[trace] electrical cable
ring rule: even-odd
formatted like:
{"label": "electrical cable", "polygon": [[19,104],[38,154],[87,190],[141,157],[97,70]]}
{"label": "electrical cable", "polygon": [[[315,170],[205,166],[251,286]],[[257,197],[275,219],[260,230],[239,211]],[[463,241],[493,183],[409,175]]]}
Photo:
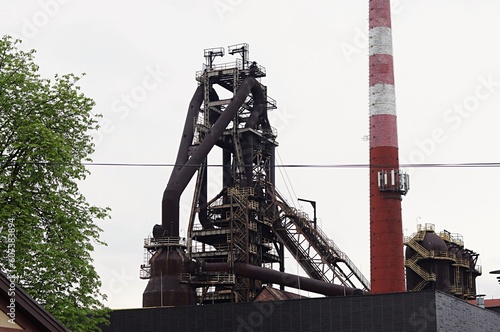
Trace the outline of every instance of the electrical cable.
{"label": "electrical cable", "polygon": [[[278,169],[282,179],[287,191],[290,198],[291,198],[292,202],[294,202],[293,197],[288,186],[288,183],[283,174],[282,167],[278,167]],[[278,154],[277,155],[280,163],[281,162],[282,162],[278,152]],[[283,196],[279,191],[278,192],[279,194]],[[294,203],[292,203],[294,206],[295,207]],[[277,190],[276,186],[275,189],[276,190]],[[276,167],[276,164],[275,165]]]}
{"label": "electrical cable", "polygon": [[[500,162],[495,163],[493,162],[480,162],[478,163],[438,163],[416,164],[400,164],[400,168],[500,168]],[[377,167],[383,167],[384,165],[355,164],[281,164],[279,165],[275,165],[276,168],[344,168],[349,169]],[[183,166],[170,163],[102,163],[86,162],[88,163],[81,163],[86,166],[103,166],[126,167],[168,167]],[[220,164],[212,164],[207,167],[224,167]],[[42,162],[38,164],[54,164],[49,162]]]}
{"label": "electrical cable", "polygon": [[[10,165],[28,164],[31,165],[79,165],[97,167],[165,167],[186,166],[173,163],[133,163],[101,162],[63,163],[65,162],[34,162],[13,161],[6,163],[1,163],[2,167]],[[469,163],[443,163],[399,164],[400,168],[500,168],[500,162],[473,162]],[[356,169],[361,169],[373,167],[384,167],[385,165],[353,164],[283,164],[274,166],[277,168],[323,168]],[[223,167],[223,164],[210,164],[206,167]],[[192,165],[192,167],[198,167],[198,165]]]}
{"label": "electrical cable", "polygon": [[[283,179],[286,185],[287,180],[290,185],[293,196],[289,193],[293,203],[294,208],[295,206],[295,201],[297,201],[297,197],[298,198],[295,192],[293,187],[292,182],[289,177],[287,171],[286,173],[286,168],[283,168],[283,172],[285,173],[286,179]],[[278,151],[276,149],[276,153],[278,158],[281,165],[283,165],[283,162],[281,157]],[[279,168],[279,169],[281,173],[281,168]],[[288,185],[287,188],[288,190]]]}

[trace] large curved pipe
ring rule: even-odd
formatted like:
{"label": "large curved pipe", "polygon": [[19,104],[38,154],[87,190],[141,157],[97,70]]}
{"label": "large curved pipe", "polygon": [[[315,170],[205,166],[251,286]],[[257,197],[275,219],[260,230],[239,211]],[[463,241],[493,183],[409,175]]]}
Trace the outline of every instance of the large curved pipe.
{"label": "large curved pipe", "polygon": [[260,84],[254,77],[248,77],[243,80],[241,85],[232,100],[205,136],[203,140],[189,159],[188,151],[192,141],[194,133],[193,122],[193,117],[199,109],[204,97],[199,95],[204,89],[199,85],[191,102],[186,121],[179,151],[175,166],[163,195],[162,204],[162,226],[167,237],[179,237],[179,210],[180,196],[196,171],[200,166],[204,160],[237,112],[249,94],[257,95],[263,92]]}
{"label": "large curved pipe", "polygon": [[[347,287],[309,278],[278,271],[248,264],[235,262],[234,265],[234,273],[239,276],[254,279],[260,280],[264,282],[272,283],[290,287],[309,291],[327,296],[337,296],[356,295],[363,294],[362,290]],[[211,272],[229,272],[230,269],[227,263],[203,263],[201,266],[202,271]]]}
{"label": "large curved pipe", "polygon": [[[175,164],[169,179],[169,183],[175,178],[182,167],[189,159],[189,150],[193,140],[195,125],[195,120],[204,99],[204,85],[199,85],[196,90],[190,102],[186,118]],[[173,214],[171,209],[166,209],[166,205],[179,205],[180,197],[169,196],[167,200],[165,200],[165,191],[164,193],[162,203],[162,223],[161,236],[179,236],[179,225],[169,224],[165,223],[164,220],[169,217],[178,219],[178,212]]]}
{"label": "large curved pipe", "polygon": [[189,158],[189,149],[192,143],[194,135],[195,123],[196,118],[202,103],[204,99],[204,85],[199,85],[196,90],[190,102],[185,122],[177,156],[175,163],[175,166],[171,174],[171,178],[175,176],[176,172],[180,169],[180,165],[184,165]]}
{"label": "large curved pipe", "polygon": [[[207,204],[208,200],[208,170],[206,164],[205,164],[202,171],[203,172],[201,180],[200,193],[199,191],[198,204],[199,209],[198,218],[201,225],[205,228],[213,228],[212,224],[208,223],[208,217],[207,212],[208,208]],[[210,108],[205,111],[209,111],[208,116],[209,123],[215,123],[220,116],[220,106],[216,106],[219,112],[215,111]],[[210,88],[209,93],[209,101],[218,101],[219,97],[214,88]]]}
{"label": "large curved pipe", "polygon": [[201,184],[200,191],[198,199],[198,205],[199,209],[198,218],[201,225],[205,228],[213,228],[213,225],[208,223],[207,207],[208,197],[208,171],[205,163],[201,180]]}

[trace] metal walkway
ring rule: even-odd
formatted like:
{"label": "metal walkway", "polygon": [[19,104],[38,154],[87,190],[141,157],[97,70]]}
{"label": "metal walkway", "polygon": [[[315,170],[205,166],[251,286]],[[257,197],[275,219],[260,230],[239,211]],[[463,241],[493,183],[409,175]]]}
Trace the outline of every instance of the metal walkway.
{"label": "metal walkway", "polygon": [[366,291],[370,291],[370,283],[344,252],[340,250],[333,240],[329,239],[320,228],[312,222],[306,214],[291,207],[276,192],[275,203],[278,209],[278,216],[273,225],[274,232],[308,275],[309,277],[327,282],[340,284],[349,287],[362,289]]}

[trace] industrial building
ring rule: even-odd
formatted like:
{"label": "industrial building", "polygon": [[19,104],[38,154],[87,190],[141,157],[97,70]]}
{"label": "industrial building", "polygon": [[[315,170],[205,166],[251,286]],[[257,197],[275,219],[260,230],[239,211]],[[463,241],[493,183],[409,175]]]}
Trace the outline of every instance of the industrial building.
{"label": "industrial building", "polygon": [[[238,56],[235,62],[214,64],[214,59],[225,54],[224,48],[207,49],[204,53],[206,61],[203,70],[196,74],[199,85],[191,101],[182,136],[175,168],[164,192],[162,211],[162,224],[154,226],[153,237],[145,239],[146,260],[141,267],[141,277],[150,280],[143,296],[144,307],[230,302],[252,302],[266,283],[305,289],[325,295],[349,294],[356,290],[369,291],[370,283],[348,257],[307,215],[288,205],[275,188],[275,153],[277,133],[268,121],[267,111],[276,107],[276,101],[267,95],[267,88],[259,80],[267,75],[264,67],[248,59],[249,46],[245,43],[228,47],[228,53]],[[179,234],[179,199],[186,186],[196,173],[196,182],[186,241],[181,241]],[[209,169],[206,160],[213,147],[221,149],[223,173],[219,185],[222,190],[214,197],[207,197]],[[284,272],[284,250],[291,252],[310,278],[294,276]],[[229,98],[219,98],[217,89],[229,94]]]}
{"label": "industrial building", "polygon": [[[219,47],[204,50],[205,63],[196,76],[198,86],[189,104],[175,165],[163,195],[161,224],[153,226],[152,236],[144,240],[145,261],[141,268],[141,278],[149,280],[143,295],[143,309],[113,310],[110,325],[104,331],[288,331],[292,330],[307,331],[496,331],[500,323],[499,314],[465,302],[476,297],[475,279],[482,272],[477,263],[478,254],[465,248],[461,236],[444,231],[437,234],[432,224],[420,226],[414,235],[403,239],[401,201],[410,189],[409,177],[399,166],[390,5],[390,0],[370,0],[369,23],[369,102],[370,152],[369,156],[370,220],[370,281],[366,278],[345,253],[318,226],[316,220],[290,206],[280,195],[275,182],[277,134],[266,113],[277,107],[277,102],[269,96],[268,89],[262,82],[266,75],[265,67],[250,59],[248,44],[231,45],[226,49]],[[208,195],[210,171],[208,156],[219,148],[221,175],[215,186],[220,189],[213,198]],[[180,197],[193,177],[195,186],[188,220],[179,220]],[[308,277],[285,273],[285,252],[291,253]],[[298,298],[285,287],[310,291],[327,297],[312,299]],[[180,222],[188,225],[186,238],[180,238]],[[232,57],[230,62],[215,61],[227,55]],[[402,253],[406,244],[406,258]]]}
{"label": "industrial building", "polygon": [[477,265],[478,254],[464,247],[464,242],[463,237],[459,234],[453,234],[447,231],[436,233],[433,224],[428,224],[424,225],[419,225],[417,232],[410,236],[405,238],[406,252],[405,257],[407,290],[415,292],[425,289],[438,289],[446,292],[464,300],[476,299],[476,278],[482,274],[481,266]]}
{"label": "industrial building", "polygon": [[439,291],[429,290],[425,291],[370,295],[366,296],[347,296],[265,302],[237,303],[226,303],[198,306],[160,307],[144,309],[127,309],[112,311],[110,327],[103,328],[103,332],[115,331],[132,332],[176,331],[181,332],[195,331],[252,332],[287,332],[291,331],[312,332],[346,331],[365,332],[390,332],[403,331],[410,332],[475,331],[473,332],[497,331],[500,323],[500,315],[496,312],[480,308]]}

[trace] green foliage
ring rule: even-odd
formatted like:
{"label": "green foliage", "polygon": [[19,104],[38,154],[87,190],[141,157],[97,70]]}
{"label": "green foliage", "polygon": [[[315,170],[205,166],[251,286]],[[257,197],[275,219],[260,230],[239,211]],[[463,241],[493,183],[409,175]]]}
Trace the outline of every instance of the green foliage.
{"label": "green foliage", "polygon": [[[40,77],[37,66],[33,60],[34,51],[24,52],[18,49],[17,44],[21,41],[14,41],[7,35],[0,39],[0,226],[0,268],[18,277],[17,283],[66,326],[73,331],[95,331],[98,323],[106,321],[107,310],[100,301],[106,297],[99,290],[101,282],[92,264],[91,254],[95,244],[105,245],[99,238],[101,230],[93,220],[108,218],[108,209],[91,206],[80,193],[76,181],[85,179],[88,172],[82,162],[87,161],[94,148],[89,131],[97,129],[97,122],[91,111],[94,105],[93,100],[84,96],[76,84],[80,77],[71,74],[55,77],[53,81]],[[15,230],[15,262],[7,260],[8,230]]]}

